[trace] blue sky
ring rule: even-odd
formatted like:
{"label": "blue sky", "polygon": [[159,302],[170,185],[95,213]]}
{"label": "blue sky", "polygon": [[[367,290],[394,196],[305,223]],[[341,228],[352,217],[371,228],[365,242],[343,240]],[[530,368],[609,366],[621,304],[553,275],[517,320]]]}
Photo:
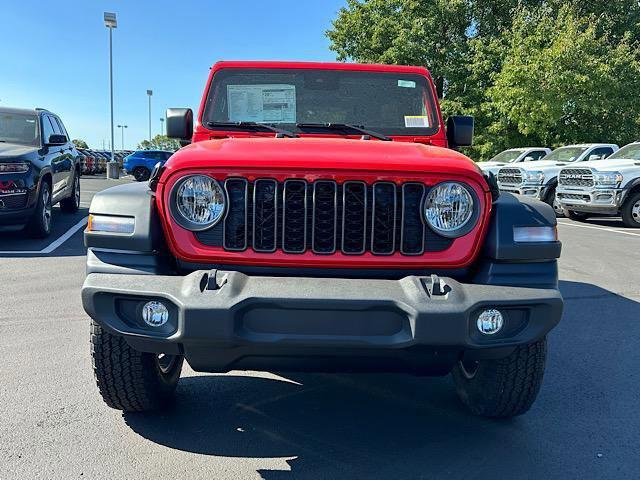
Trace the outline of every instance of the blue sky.
{"label": "blue sky", "polygon": [[[152,134],[160,133],[160,118],[167,107],[198,107],[209,67],[218,60],[290,60],[333,61],[335,57],[324,34],[345,0],[197,1],[137,1],[59,0],[55,2],[28,0],[4,0],[2,8],[2,27],[0,33],[0,105],[7,106],[48,108],[61,116],[71,136],[84,139],[93,148],[102,148],[103,140],[108,147],[109,137],[108,32],[102,21],[103,11],[117,12],[118,28],[114,30],[114,123],[129,125],[125,132],[125,148],[133,148],[148,135],[148,102],[145,90],[152,89]],[[115,145],[120,148],[121,141],[120,130],[116,128]]]}

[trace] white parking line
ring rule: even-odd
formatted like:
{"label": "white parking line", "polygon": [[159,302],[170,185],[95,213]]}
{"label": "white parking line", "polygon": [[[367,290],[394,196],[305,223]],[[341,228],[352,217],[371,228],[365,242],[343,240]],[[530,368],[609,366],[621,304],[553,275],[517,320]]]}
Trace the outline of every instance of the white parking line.
{"label": "white parking line", "polygon": [[605,227],[589,225],[570,223],[566,223],[558,220],[558,224],[568,226],[580,228],[584,228],[598,230],[605,231],[622,234],[634,236],[639,236],[640,238],[640,233],[633,232],[615,229],[610,227]]}
{"label": "white parking line", "polygon": [[61,236],[46,247],[41,250],[37,251],[36,250],[30,251],[0,251],[0,254],[48,254],[53,252],[75,234],[75,233],[86,225],[89,217],[85,217],[73,226],[66,232]]}

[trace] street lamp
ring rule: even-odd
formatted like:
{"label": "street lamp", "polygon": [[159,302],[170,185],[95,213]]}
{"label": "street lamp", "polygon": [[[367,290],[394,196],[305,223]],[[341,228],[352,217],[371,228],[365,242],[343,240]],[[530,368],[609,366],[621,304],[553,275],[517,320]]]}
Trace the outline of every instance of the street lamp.
{"label": "street lamp", "polygon": [[153,91],[151,90],[147,90],[148,100],[148,105],[149,125],[149,140],[150,144],[152,140],[151,125],[151,96],[153,95]]}
{"label": "street lamp", "polygon": [[113,102],[113,70],[112,47],[112,30],[117,27],[116,13],[104,12],[104,24],[109,30],[109,64],[110,86],[110,106],[111,118],[110,122],[111,140],[111,158],[110,162],[111,164],[107,169],[107,178],[118,178],[117,164],[115,163],[114,144],[114,121],[113,119],[114,115]]}
{"label": "street lamp", "polygon": [[124,129],[128,128],[128,126],[126,125],[117,125],[117,127],[121,129],[121,148],[123,152],[124,150]]}
{"label": "street lamp", "polygon": [[164,136],[164,123],[165,119],[162,117],[160,118],[161,126],[161,135]]}

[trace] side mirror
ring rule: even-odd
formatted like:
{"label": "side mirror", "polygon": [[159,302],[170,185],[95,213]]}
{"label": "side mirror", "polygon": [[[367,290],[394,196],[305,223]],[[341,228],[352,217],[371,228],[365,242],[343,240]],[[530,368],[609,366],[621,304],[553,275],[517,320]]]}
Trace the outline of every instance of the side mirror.
{"label": "side mirror", "polygon": [[169,108],[166,112],[166,131],[167,137],[187,142],[191,140],[193,133],[193,113],[191,109],[187,108]]}
{"label": "side mirror", "polygon": [[51,134],[48,139],[46,143],[47,146],[56,146],[65,145],[68,141],[66,135],[56,134]]}
{"label": "side mirror", "polygon": [[449,147],[454,148],[458,147],[471,146],[473,141],[474,123],[474,118],[471,116],[450,116],[447,121],[447,136]]}
{"label": "side mirror", "polygon": [[603,158],[599,155],[590,155],[588,159],[588,161],[594,161],[602,159]]}
{"label": "side mirror", "polygon": [[534,161],[534,158],[530,156],[526,156],[528,157],[525,157],[523,161],[526,162]]}

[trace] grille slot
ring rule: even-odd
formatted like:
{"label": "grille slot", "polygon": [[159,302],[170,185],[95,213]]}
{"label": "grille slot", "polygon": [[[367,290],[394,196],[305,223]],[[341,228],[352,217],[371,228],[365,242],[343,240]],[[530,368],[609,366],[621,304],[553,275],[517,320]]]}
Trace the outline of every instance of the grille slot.
{"label": "grille slot", "polygon": [[322,180],[314,182],[313,187],[313,208],[312,231],[312,249],[314,253],[327,254],[335,253],[336,247],[337,213],[337,186],[335,182]]}
{"label": "grille slot", "polygon": [[498,181],[503,184],[518,185],[523,184],[523,175],[521,170],[517,168],[501,168],[498,173]]}
{"label": "grille slot", "polygon": [[253,212],[253,249],[258,252],[264,252],[269,253],[276,251],[277,223],[277,202],[278,184],[276,180],[268,179],[258,179],[254,185]]}
{"label": "grille slot", "polygon": [[249,183],[246,178],[230,177],[223,183],[229,204],[224,221],[207,230],[193,233],[203,245],[223,248],[228,251],[244,251],[248,249],[262,253],[272,253],[279,249],[288,254],[300,254],[311,251],[317,254],[329,255],[338,251],[347,255],[360,255],[369,252],[376,255],[390,255],[396,253],[415,255],[446,250],[454,241],[434,233],[423,221],[422,205],[429,188],[422,183],[410,182],[400,185],[390,182],[378,182],[373,184],[352,180],[339,184],[332,180],[317,180],[311,183],[304,179],[292,178],[280,183],[272,179],[258,179]]}
{"label": "grille slot", "polygon": [[25,207],[27,202],[28,197],[28,193],[19,193],[13,194],[0,194],[0,198],[2,209],[20,209]]}
{"label": "grille slot", "polygon": [[571,186],[590,187],[594,186],[593,174],[590,169],[578,168],[569,168],[567,169],[562,169],[559,175],[558,182],[560,185]]}

